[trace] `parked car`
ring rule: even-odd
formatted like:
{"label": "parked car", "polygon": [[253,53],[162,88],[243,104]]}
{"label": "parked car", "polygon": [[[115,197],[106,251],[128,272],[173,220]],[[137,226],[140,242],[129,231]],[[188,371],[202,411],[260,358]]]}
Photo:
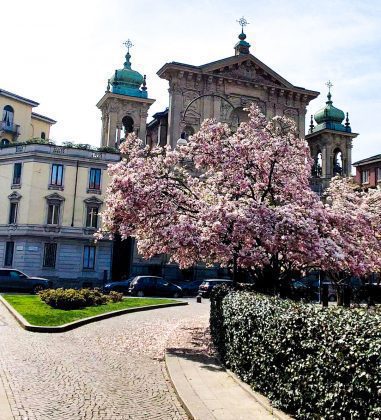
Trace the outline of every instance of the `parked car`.
{"label": "parked car", "polygon": [[199,287],[198,294],[206,298],[210,297],[210,293],[215,286],[222,284],[233,285],[233,281],[232,280],[224,279],[205,279]]}
{"label": "parked car", "polygon": [[24,273],[16,269],[0,268],[0,291],[5,292],[22,292],[33,293],[35,294],[42,290],[47,289],[52,287],[52,283],[50,280],[38,277],[29,277]]}
{"label": "parked car", "polygon": [[129,293],[133,296],[137,296],[141,297],[146,296],[154,296],[171,297],[178,298],[183,296],[183,292],[181,287],[166,281],[162,277],[150,276],[136,276],[131,282],[129,289]]}
{"label": "parked car", "polygon": [[310,273],[306,276],[299,279],[293,282],[294,290],[299,288],[299,292],[303,292],[302,291],[301,287],[298,287],[298,283],[299,284],[303,285],[308,288],[310,292],[312,297],[314,296],[317,301],[319,298],[320,292],[320,288],[324,285],[328,285],[328,300],[332,302],[337,301],[337,295],[336,291],[335,286],[332,280],[325,276],[319,280],[319,273],[316,271]]}
{"label": "parked car", "polygon": [[203,280],[196,280],[194,281],[184,281],[176,282],[174,283],[180,287],[181,287],[184,296],[196,296],[198,293],[199,287],[203,282]]}
{"label": "parked car", "polygon": [[135,277],[135,276],[129,278],[125,280],[110,282],[104,285],[103,290],[103,292],[107,294],[113,291],[119,292],[124,294],[128,294],[131,282]]}

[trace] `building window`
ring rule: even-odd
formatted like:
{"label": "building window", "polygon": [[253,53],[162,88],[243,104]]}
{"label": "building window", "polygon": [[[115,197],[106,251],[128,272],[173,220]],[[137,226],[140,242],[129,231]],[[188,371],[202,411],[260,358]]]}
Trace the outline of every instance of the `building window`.
{"label": "building window", "polygon": [[59,164],[52,164],[51,175],[50,184],[51,186],[55,186],[62,187],[63,181],[63,165]]}
{"label": "building window", "polygon": [[369,170],[363,170],[361,173],[361,183],[364,184],[369,183]]}
{"label": "building window", "polygon": [[14,117],[14,112],[13,108],[9,105],[6,105],[3,110],[2,124],[3,128],[8,129],[12,129],[13,125]]}
{"label": "building window", "polygon": [[10,141],[7,139],[2,139],[0,143],[0,146],[6,146],[10,144]]}
{"label": "building window", "polygon": [[84,246],[83,266],[84,269],[94,269],[95,265],[95,246]]}
{"label": "building window", "polygon": [[17,222],[18,202],[12,202],[10,203],[9,220],[8,224],[16,224]]}
{"label": "building window", "polygon": [[45,132],[41,132],[41,139],[45,140],[46,139],[46,135]]}
{"label": "building window", "polygon": [[13,176],[12,185],[20,185],[21,183],[22,163],[15,163],[14,166],[13,172]]}
{"label": "building window", "polygon": [[60,212],[60,204],[50,204],[48,205],[48,209],[47,224],[50,225],[57,225],[59,224]]}
{"label": "building window", "polygon": [[101,188],[101,169],[95,168],[90,168],[89,181],[89,190],[100,190]]}
{"label": "building window", "polygon": [[45,243],[44,248],[44,254],[43,267],[55,268],[56,262],[56,258],[57,244],[55,243]]}
{"label": "building window", "polygon": [[4,266],[7,267],[11,267],[13,263],[14,247],[14,242],[6,242],[6,248],[5,253]]}
{"label": "building window", "polygon": [[61,222],[61,216],[62,206],[65,199],[57,193],[53,193],[45,197],[47,201],[47,213],[46,224],[49,225],[59,225]]}
{"label": "building window", "polygon": [[11,224],[15,224],[17,223],[18,209],[19,203],[22,197],[17,191],[13,191],[8,197],[8,198],[10,202],[9,213],[8,223]]}
{"label": "building window", "polygon": [[86,227],[95,228],[95,229],[98,228],[98,216],[99,208],[94,206],[87,206],[86,209]]}
{"label": "building window", "polygon": [[381,167],[377,168],[377,181],[380,182],[381,182]]}

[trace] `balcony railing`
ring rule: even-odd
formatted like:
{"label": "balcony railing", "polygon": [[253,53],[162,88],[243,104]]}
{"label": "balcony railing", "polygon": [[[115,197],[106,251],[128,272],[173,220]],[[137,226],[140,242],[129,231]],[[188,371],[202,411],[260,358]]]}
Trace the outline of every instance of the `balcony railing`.
{"label": "balcony railing", "polygon": [[9,124],[5,121],[1,121],[1,130],[7,132],[11,133],[15,136],[19,136],[20,134],[20,130],[19,132],[20,126],[21,125],[13,124]]}

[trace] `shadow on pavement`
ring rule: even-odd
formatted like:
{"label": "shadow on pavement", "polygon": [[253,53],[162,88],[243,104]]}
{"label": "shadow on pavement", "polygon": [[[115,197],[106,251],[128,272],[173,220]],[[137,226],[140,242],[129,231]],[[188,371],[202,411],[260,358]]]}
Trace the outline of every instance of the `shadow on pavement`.
{"label": "shadow on pavement", "polygon": [[182,328],[181,330],[185,332],[189,337],[189,347],[173,347],[167,348],[167,353],[185,359],[202,364],[201,368],[213,371],[225,371],[219,364],[215,351],[212,346],[209,332],[209,328],[197,327],[192,328]]}

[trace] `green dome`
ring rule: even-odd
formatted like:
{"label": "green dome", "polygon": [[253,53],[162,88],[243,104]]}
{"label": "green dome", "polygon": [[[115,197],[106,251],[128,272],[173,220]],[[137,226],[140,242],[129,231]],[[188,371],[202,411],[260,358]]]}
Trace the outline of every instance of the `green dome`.
{"label": "green dome", "polygon": [[332,105],[331,97],[331,93],[328,93],[327,98],[328,96],[328,101],[326,102],[326,106],[315,113],[314,118],[317,124],[327,123],[328,122],[337,123],[341,124],[345,118],[345,115],[343,111],[337,108]]}
{"label": "green dome", "polygon": [[147,97],[146,89],[140,89],[141,85],[145,86],[145,81],[143,75],[136,71],[131,69],[131,64],[130,60],[131,56],[128,51],[126,55],[126,60],[122,69],[115,70],[114,75],[110,78],[109,83],[112,87],[112,92],[114,93],[131,96],[143,97]]}

